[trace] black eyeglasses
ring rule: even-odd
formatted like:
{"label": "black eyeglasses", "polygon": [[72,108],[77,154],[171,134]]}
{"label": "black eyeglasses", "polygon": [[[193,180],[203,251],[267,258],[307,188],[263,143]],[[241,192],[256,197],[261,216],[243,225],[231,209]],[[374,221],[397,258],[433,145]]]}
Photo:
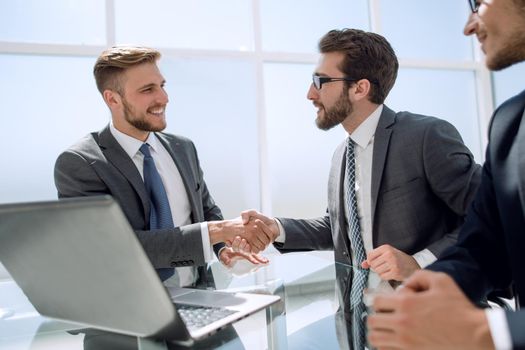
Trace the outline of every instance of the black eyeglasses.
{"label": "black eyeglasses", "polygon": [[355,82],[359,80],[360,79],[344,78],[336,78],[320,76],[314,74],[312,77],[313,84],[316,89],[319,90],[321,89],[323,84],[335,81],[342,81]]}
{"label": "black eyeglasses", "polygon": [[475,0],[469,0],[469,3],[472,13],[477,13],[482,2],[483,1]]}

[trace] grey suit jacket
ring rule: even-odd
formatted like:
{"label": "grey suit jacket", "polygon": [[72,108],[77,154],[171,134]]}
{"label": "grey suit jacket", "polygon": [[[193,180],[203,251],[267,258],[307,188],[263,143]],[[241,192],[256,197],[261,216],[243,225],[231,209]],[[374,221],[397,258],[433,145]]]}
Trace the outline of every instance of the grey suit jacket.
{"label": "grey suit jacket", "polygon": [[134,163],[115,139],[107,126],[103,130],[89,134],[59,156],[55,165],[55,182],[59,197],[70,197],[109,194],[117,200],[138,237],[154,267],[158,268],[205,265],[201,236],[200,223],[205,221],[222,219],[221,211],[212,198],[205,183],[195,147],[189,139],[164,133],[155,134],[172,157],[182,177],[191,206],[192,224],[171,229],[149,230],[150,202],[142,179]]}
{"label": "grey suit jacket", "polygon": [[[371,180],[373,247],[388,244],[408,254],[413,254],[426,248],[437,256],[456,242],[458,229],[463,222],[466,211],[480,183],[480,166],[475,163],[472,154],[464,144],[457,130],[447,122],[436,118],[404,112],[396,113],[384,106],[375,132]],[[303,220],[279,218],[286,232],[285,244],[274,244],[282,252],[304,250],[335,250],[335,261],[350,265],[352,261],[346,221],[344,216],[343,187],[345,168],[345,141],[336,150],[333,156],[328,185],[328,209],[326,215],[315,219]]]}

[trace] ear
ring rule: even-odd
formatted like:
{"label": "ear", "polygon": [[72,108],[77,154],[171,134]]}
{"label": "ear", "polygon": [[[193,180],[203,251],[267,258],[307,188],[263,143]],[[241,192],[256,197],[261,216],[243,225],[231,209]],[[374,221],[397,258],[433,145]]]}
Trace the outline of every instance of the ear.
{"label": "ear", "polygon": [[103,94],[103,98],[105,102],[111,110],[113,110],[118,107],[122,104],[122,100],[120,94],[112,90],[106,89],[108,90],[104,90]]}
{"label": "ear", "polygon": [[365,79],[362,79],[354,83],[353,89],[349,89],[349,91],[353,90],[353,96],[354,100],[358,101],[363,99],[367,99],[371,89],[371,84],[369,80]]}

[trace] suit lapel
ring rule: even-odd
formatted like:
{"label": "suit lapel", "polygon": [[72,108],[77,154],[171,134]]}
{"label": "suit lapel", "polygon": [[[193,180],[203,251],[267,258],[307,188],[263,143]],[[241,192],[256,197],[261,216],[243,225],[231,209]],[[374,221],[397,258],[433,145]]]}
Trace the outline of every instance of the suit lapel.
{"label": "suit lapel", "polygon": [[[525,110],[520,111],[518,116],[521,120],[519,129],[517,137],[518,147],[518,168],[517,172],[518,180],[518,187],[522,210],[525,210],[525,176],[522,174],[525,174]],[[524,216],[525,216],[525,211],[523,212]]]}
{"label": "suit lapel", "polygon": [[385,105],[381,114],[374,136],[374,144],[372,166],[371,193],[371,206],[372,224],[374,221],[375,211],[377,204],[379,190],[384,170],[386,157],[388,152],[388,148],[392,131],[390,126],[395,123],[395,113]]}
{"label": "suit lapel", "polygon": [[129,182],[141,199],[143,205],[145,218],[149,218],[150,206],[149,199],[144,186],[144,183],[140,174],[132,160],[112,135],[108,126],[99,132],[98,144],[107,160],[117,168],[120,172]]}
{"label": "suit lapel", "polygon": [[195,194],[198,189],[196,183],[196,179],[192,172],[192,168],[189,160],[186,154],[182,148],[179,142],[170,140],[160,133],[155,134],[173,159],[183,181],[190,203],[192,209],[193,219],[194,221],[198,220],[197,210],[198,206],[197,199]]}

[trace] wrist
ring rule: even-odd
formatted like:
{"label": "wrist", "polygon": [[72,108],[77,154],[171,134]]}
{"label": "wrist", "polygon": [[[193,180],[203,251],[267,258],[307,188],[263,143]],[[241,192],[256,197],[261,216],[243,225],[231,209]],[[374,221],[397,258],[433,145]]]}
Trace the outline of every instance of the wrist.
{"label": "wrist", "polygon": [[210,243],[213,245],[222,242],[224,242],[223,227],[224,226],[223,221],[211,221],[207,222],[208,227],[208,231],[210,239]]}

